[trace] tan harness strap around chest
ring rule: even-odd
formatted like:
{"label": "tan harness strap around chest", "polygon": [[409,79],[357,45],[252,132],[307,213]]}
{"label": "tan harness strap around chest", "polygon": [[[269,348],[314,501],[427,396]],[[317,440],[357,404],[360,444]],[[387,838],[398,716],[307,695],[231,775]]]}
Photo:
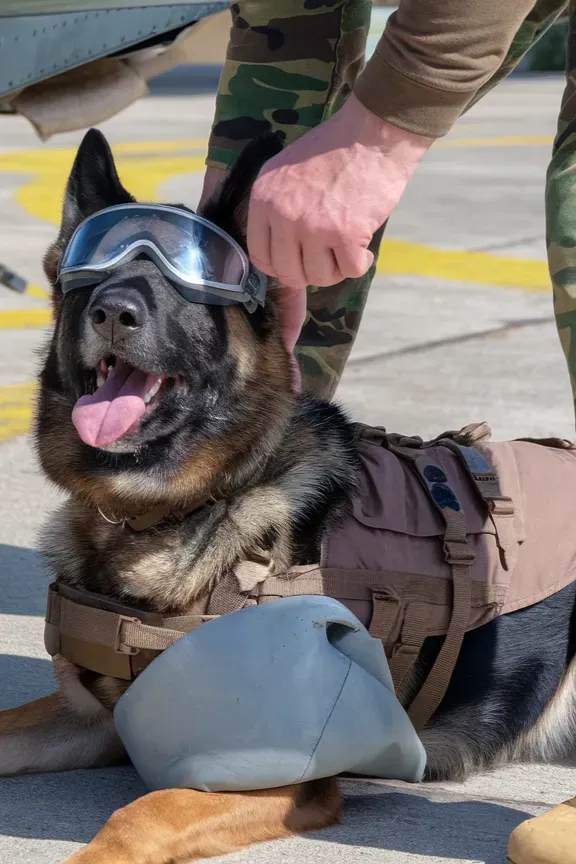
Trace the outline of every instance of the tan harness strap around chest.
{"label": "tan harness strap around chest", "polygon": [[159,653],[167,648],[188,632],[217,616],[209,615],[194,615],[166,618],[158,614],[145,612],[116,602],[95,593],[82,591],[54,582],[49,588],[45,630],[45,645],[49,655],[61,654],[73,663],[104,675],[130,680]]}

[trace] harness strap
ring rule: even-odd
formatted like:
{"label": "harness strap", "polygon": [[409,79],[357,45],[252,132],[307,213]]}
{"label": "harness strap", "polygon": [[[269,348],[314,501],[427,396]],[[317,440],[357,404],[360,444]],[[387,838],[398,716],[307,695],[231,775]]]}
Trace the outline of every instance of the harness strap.
{"label": "harness strap", "polygon": [[[417,440],[404,439],[394,436],[394,443],[388,439],[389,449],[413,467],[445,522],[444,545],[445,559],[452,569],[453,579],[453,595],[452,614],[444,642],[436,660],[422,687],[408,708],[408,714],[417,731],[422,728],[438,707],[447,689],[456,664],[469,620],[472,603],[472,576],[471,569],[475,556],[467,541],[465,514],[455,494],[449,484],[444,469],[433,460]],[[402,682],[393,676],[396,688],[401,684],[403,689],[410,680],[418,655],[414,653],[401,668]],[[425,626],[422,626],[421,646],[426,634]],[[397,688],[397,696],[401,695]]]}
{"label": "harness strap", "polygon": [[243,592],[237,578],[233,572],[229,572],[219,579],[211,592],[207,611],[215,614],[217,609],[218,615],[228,614],[250,606],[256,605],[256,601]]}
{"label": "harness strap", "polygon": [[515,513],[514,504],[511,498],[502,495],[498,476],[484,456],[474,447],[462,445],[452,440],[445,438],[437,442],[458,455],[482,500],[486,503],[489,511],[490,517],[495,529],[499,546],[502,553],[503,565],[507,571],[511,571],[515,568],[519,552],[515,526]]}
{"label": "harness strap", "polygon": [[373,595],[371,589],[382,572],[352,570],[346,571],[330,568],[321,568],[314,566],[286,576],[272,576],[265,579],[258,587],[258,600],[266,602],[271,600],[289,597],[307,595],[327,595],[339,599],[371,601]]}
{"label": "harness strap", "polygon": [[403,705],[407,704],[412,694],[412,673],[427,634],[429,611],[429,604],[412,600],[406,604],[400,637],[400,644],[389,661],[389,666],[398,700]]}
{"label": "harness strap", "polygon": [[[86,604],[84,598],[81,603],[60,593],[63,587],[53,583],[49,591],[45,631],[45,647],[52,656],[60,653],[70,660],[100,673],[129,680],[135,675],[130,658],[142,651],[159,653],[196,627],[218,616],[208,615],[194,615],[163,619],[162,616],[147,616],[157,620],[154,624],[146,623],[134,615],[135,610],[127,607],[132,614],[128,615],[121,612]],[[99,595],[76,592],[90,599]]]}
{"label": "harness strap", "polygon": [[445,559],[452,569],[453,577],[453,603],[451,620],[444,642],[436,660],[422,687],[409,707],[408,714],[415,728],[421,729],[439,706],[446,692],[459,655],[470,616],[472,601],[472,576],[471,567],[476,557],[467,540],[465,513],[448,483],[448,479],[443,469],[432,461],[426,453],[422,453],[412,463],[445,521],[444,547]]}

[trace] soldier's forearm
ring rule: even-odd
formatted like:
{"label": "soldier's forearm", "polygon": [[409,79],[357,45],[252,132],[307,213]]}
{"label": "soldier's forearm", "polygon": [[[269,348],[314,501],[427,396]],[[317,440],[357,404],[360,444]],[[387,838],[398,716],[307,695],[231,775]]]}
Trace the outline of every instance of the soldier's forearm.
{"label": "soldier's forearm", "polygon": [[418,0],[400,0],[398,9],[388,20],[386,28],[374,54],[356,84],[355,93],[366,107],[390,123],[415,134],[435,138],[447,133],[477,92],[499,68],[518,29],[535,4],[535,0]]}

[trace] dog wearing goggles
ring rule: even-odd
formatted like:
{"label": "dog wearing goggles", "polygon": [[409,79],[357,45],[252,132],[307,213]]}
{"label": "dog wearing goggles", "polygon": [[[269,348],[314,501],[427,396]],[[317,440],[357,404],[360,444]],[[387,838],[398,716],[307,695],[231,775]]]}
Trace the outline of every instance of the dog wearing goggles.
{"label": "dog wearing goggles", "polygon": [[[263,281],[248,265],[242,227],[250,188],[263,163],[280,148],[273,135],[248,146],[220,190],[198,219],[181,207],[139,207],[120,183],[109,147],[100,132],[90,131],[80,146],[67,187],[60,236],[45,257],[45,270],[53,286],[54,328],[41,371],[36,436],[42,469],[69,497],[43,533],[43,553],[57,581],[171,616],[186,615],[198,598],[241,562],[257,562],[271,573],[318,561],[321,532],[352,501],[357,461],[352,425],[336,406],[292,391],[290,361],[284,349],[271,297],[264,302]],[[461,779],[468,773],[501,763],[544,714],[548,693],[557,691],[574,653],[575,588],[573,584],[547,600],[515,614],[526,622],[523,642],[514,630],[514,667],[490,625],[466,636],[456,670],[466,669],[421,736],[428,754],[428,779]],[[340,799],[335,779],[258,792],[217,794],[178,789],[150,793],[114,814],[92,842],[68,860],[81,864],[170,864],[218,855],[262,841],[325,827],[339,819]],[[106,766],[126,758],[113,726],[112,709],[129,682],[91,672],[56,656],[57,694],[0,714],[0,775]],[[540,753],[559,756],[575,729],[573,691],[555,706],[542,727]],[[147,530],[129,531],[125,525],[159,508],[164,515]],[[534,658],[546,665],[546,675],[535,680]],[[521,705],[516,696],[523,687],[531,696]]]}

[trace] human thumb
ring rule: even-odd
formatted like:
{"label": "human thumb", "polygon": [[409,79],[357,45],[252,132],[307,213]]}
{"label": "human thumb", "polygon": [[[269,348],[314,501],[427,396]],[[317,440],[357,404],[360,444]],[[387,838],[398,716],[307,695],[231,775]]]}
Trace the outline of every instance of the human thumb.
{"label": "human thumb", "polygon": [[288,353],[292,355],[306,317],[306,290],[301,288],[290,288],[280,285],[274,289],[273,294],[285,347]]}

